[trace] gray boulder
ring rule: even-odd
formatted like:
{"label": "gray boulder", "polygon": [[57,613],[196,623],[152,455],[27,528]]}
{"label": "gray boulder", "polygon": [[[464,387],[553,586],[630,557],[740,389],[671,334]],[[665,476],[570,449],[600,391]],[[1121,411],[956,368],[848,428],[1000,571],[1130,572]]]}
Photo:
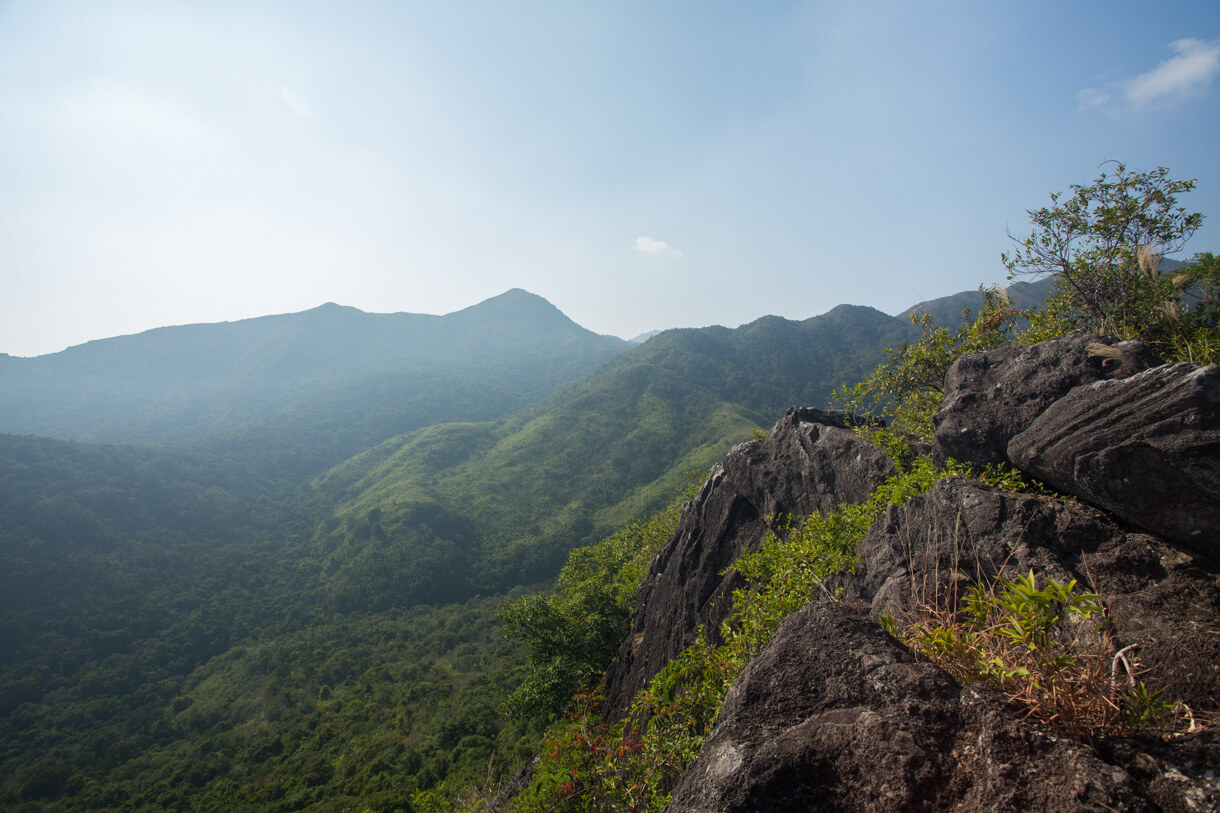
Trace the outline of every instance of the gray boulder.
{"label": "gray boulder", "polygon": [[765,439],[744,443],[732,449],[684,511],[677,532],[652,561],[650,573],[639,594],[632,633],[625,640],[605,676],[605,714],[612,719],[623,715],[636,692],[693,640],[700,625],[715,639],[721,622],[731,613],[731,592],[742,583],[737,575],[722,573],[743,552],[753,549],[769,528],[773,518],[783,515],[804,516],[817,511],[830,511],[839,501],[862,502],[884,478],[895,472],[889,459],[855,431],[845,415],[792,407]]}
{"label": "gray boulder", "polygon": [[873,619],[889,614],[897,618],[925,603],[952,603],[972,584],[1030,572],[1065,583],[1075,578],[1080,589],[1099,593],[1107,600],[1111,634],[1117,647],[1135,645],[1147,682],[1168,698],[1181,701],[1205,716],[1215,712],[1220,694],[1220,586],[1215,575],[1190,556],[1149,535],[1125,530],[1103,512],[1077,501],[1001,491],[970,480],[946,478],[929,491],[890,511],[876,522],[858,546],[859,563],[853,573],[834,578],[827,586],[849,603],[868,610]]}
{"label": "gray boulder", "polygon": [[945,398],[933,419],[935,427],[934,456],[939,460],[950,458],[980,466],[1005,461],[1009,440],[1026,429],[1043,410],[1077,386],[1103,380],[1124,378],[1160,363],[1141,342],[1123,342],[1091,334],[1059,338],[1028,346],[1008,346],[963,356],[949,368],[944,385]]}
{"label": "gray boulder", "polygon": [[960,687],[937,667],[916,661],[908,651],[862,614],[841,604],[813,604],[786,619],[772,642],[730,688],[719,723],[695,763],[682,777],[666,810],[676,813],[745,813],[749,811],[865,811],[1158,810],[1129,773],[1107,763],[1090,747],[1055,735],[1009,711],[994,693],[976,686]]}
{"label": "gray boulder", "polygon": [[1152,533],[1205,554],[1220,555],[1220,365],[1173,364],[1154,368],[1125,379],[1100,381],[1075,389],[1061,397],[1008,443],[1007,454],[1015,466],[1064,492],[1074,495]]}

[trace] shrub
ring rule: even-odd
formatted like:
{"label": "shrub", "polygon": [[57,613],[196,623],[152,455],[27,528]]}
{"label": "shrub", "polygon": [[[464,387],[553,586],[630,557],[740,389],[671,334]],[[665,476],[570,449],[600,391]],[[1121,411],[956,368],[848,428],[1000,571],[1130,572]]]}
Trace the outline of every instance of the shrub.
{"label": "shrub", "polygon": [[1148,729],[1172,730],[1178,722],[1173,705],[1165,702],[1139,678],[1128,648],[1118,652],[1108,631],[1103,600],[1098,594],[1078,592],[1075,580],[1062,584],[1050,578],[1038,579],[1031,570],[1028,575],[972,586],[958,603],[951,600],[929,602],[901,620],[885,619],[887,631],[964,683],[984,682],[1006,693],[1010,700],[1025,707],[1031,716],[1074,735],[1125,734]]}

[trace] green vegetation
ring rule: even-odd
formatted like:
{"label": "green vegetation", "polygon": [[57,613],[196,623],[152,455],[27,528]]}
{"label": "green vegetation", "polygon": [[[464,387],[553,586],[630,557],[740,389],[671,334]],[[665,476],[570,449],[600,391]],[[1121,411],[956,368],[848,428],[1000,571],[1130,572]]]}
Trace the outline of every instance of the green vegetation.
{"label": "green vegetation", "polygon": [[[548,356],[511,315],[540,303],[519,292],[433,323],[404,350],[397,317],[365,321],[337,305],[278,321],[255,320],[221,340],[206,325],[184,330],[164,347],[133,336],[113,342],[140,346],[123,375],[101,363],[111,345],[95,343],[57,357],[39,373],[23,359],[5,359],[3,398],[35,390],[41,400],[22,414],[47,419],[75,435],[173,443],[162,447],[97,446],[0,434],[0,806],[17,811],[121,809],[473,810],[543,742],[543,760],[516,809],[646,810],[662,805],[674,777],[695,758],[730,684],[788,614],[824,592],[825,578],[853,563],[855,544],[876,515],[950,475],[979,477],[1003,487],[1022,487],[1011,473],[932,467],[907,440],[927,436],[945,369],[962,353],[1068,329],[1091,329],[1095,312],[1060,289],[1043,311],[1023,312],[995,292],[956,330],[919,318],[913,327],[866,308],[843,307],[802,323],[767,317],[741,328],[668,331],[579,378],[616,351],[543,308],[535,314]],[[631,725],[599,718],[594,683],[629,628],[637,590],[651,556],[672,532],[688,471],[705,471],[736,442],[761,435],[790,404],[826,404],[834,387],[864,379],[840,397],[852,410],[888,416],[893,431],[868,430],[901,470],[863,505],[787,521],[735,566],[746,580],[716,647],[703,635],[634,700]],[[1212,254],[1170,275],[1137,251],[1113,254],[1112,271],[1134,257],[1142,283],[1127,287],[1161,310],[1152,321],[1120,309],[1105,324],[1153,331],[1160,350],[1196,360],[1216,357],[1219,274]],[[1151,689],[1129,685],[1126,719],[1155,727],[1166,711]],[[1177,183],[1152,173],[1172,213]],[[216,372],[227,356],[240,360],[238,376]],[[1144,189],[1120,168],[1119,192]],[[107,391],[94,413],[80,391]],[[1088,256],[1069,256],[1072,271],[1089,271]],[[1184,215],[1176,228],[1184,237],[1197,222]],[[60,385],[77,374],[84,390]]]}
{"label": "green vegetation", "polygon": [[1163,255],[1179,252],[1204,220],[1201,213],[1189,213],[1177,203],[1177,196],[1196,187],[1195,180],[1173,180],[1164,166],[1147,172],[1130,172],[1123,163],[1113,163],[1113,175],[1104,171],[1091,185],[1071,185],[1071,195],[1051,194],[1052,206],[1028,211],[1034,229],[1025,239],[1013,238],[1017,246],[1002,258],[1011,276],[1058,274],[1058,287],[1035,321],[1028,340],[1074,331],[1141,339],[1164,357],[1205,357],[1215,352],[1220,271],[1212,254],[1201,254],[1183,270],[1163,271],[1159,268]]}
{"label": "green vegetation", "polygon": [[[903,619],[887,619],[887,631],[964,683],[981,682],[992,685],[1047,724],[1080,736],[1121,735],[1149,729],[1172,734],[1181,721],[1173,704],[1164,701],[1137,676],[1130,660],[1118,652],[1108,633],[1102,596],[1077,592],[1075,580],[1063,585],[1050,578],[1039,580],[1032,571],[1027,575],[971,586],[958,603],[949,597],[926,604]],[[1094,620],[1092,625],[1078,623],[1082,619]],[[1119,664],[1125,669],[1120,679]]]}
{"label": "green vegetation", "polygon": [[501,635],[495,614],[502,598],[338,615],[325,611],[327,581],[308,551],[312,517],[286,488],[239,467],[201,456],[117,447],[100,447],[29,437],[0,436],[0,630],[0,805],[8,810],[187,809],[348,809],[358,804],[393,811],[413,792],[451,778],[469,782],[486,773],[489,760],[507,767],[521,760],[540,732],[528,723],[507,723],[496,710],[525,667],[524,653]]}
{"label": "green vegetation", "polygon": [[[596,691],[578,692],[568,717],[549,726],[530,785],[512,799],[512,811],[649,811],[662,809],[680,772],[695,760],[734,679],[773,637],[783,619],[819,596],[832,600],[825,579],[854,566],[856,544],[887,506],[899,505],[946,476],[977,477],[1005,490],[1030,488],[1015,472],[999,469],[977,472],[949,461],[941,469],[916,451],[931,435],[931,418],[942,397],[945,371],[965,353],[1081,330],[1109,329],[1125,337],[1144,336],[1160,350],[1193,359],[1214,348],[1218,310],[1215,259],[1200,254],[1191,270],[1168,279],[1157,274],[1152,251],[1178,248],[1202,218],[1175,208],[1174,194],[1192,188],[1193,182],[1170,182],[1164,169],[1132,176],[1120,164],[1117,180],[1079,188],[1068,206],[1031,213],[1037,231],[1006,263],[1014,270],[1059,271],[1064,277],[1044,309],[1020,312],[997,290],[982,290],[983,306],[975,317],[967,311],[958,330],[939,327],[928,317],[912,316],[924,335],[896,350],[862,382],[835,394],[851,411],[888,418],[891,430],[865,429],[900,469],[861,505],[841,505],[831,513],[785,522],[733,565],[746,582],[733,596],[733,612],[714,646],[703,632],[637,695],[625,720],[603,720]],[[1131,673],[1126,690],[1118,690],[1110,667],[1121,659],[1098,628],[1081,634],[1068,619],[1101,617],[1101,598],[1046,579],[1042,588],[1033,573],[989,587],[978,585],[967,593],[961,609],[935,596],[916,619],[889,620],[888,626],[914,649],[941,663],[961,680],[989,681],[1025,701],[1038,716],[1077,734],[1165,726],[1172,709]],[[464,799],[463,809],[480,810],[486,798],[475,795]]]}
{"label": "green vegetation", "polygon": [[573,550],[558,577],[558,589],[553,593],[536,594],[505,604],[499,613],[505,634],[522,642],[529,651],[529,671],[524,681],[510,694],[503,707],[508,716],[519,719],[552,718],[565,712],[578,688],[597,682],[630,628],[636,596],[652,557],[677,529],[683,501],[692,497],[700,484],[696,482],[662,511],[647,520],[633,523],[598,543]]}

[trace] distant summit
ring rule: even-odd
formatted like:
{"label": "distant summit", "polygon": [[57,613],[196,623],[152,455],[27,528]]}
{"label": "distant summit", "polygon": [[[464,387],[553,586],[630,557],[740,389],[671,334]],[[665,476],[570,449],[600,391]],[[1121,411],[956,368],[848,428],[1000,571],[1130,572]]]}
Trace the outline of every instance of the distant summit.
{"label": "distant summit", "polygon": [[44,435],[63,439],[113,443],[190,442],[242,433],[265,439],[279,432],[285,444],[300,449],[300,437],[312,438],[320,462],[332,462],[380,440],[442,420],[486,420],[528,405],[579,379],[631,345],[620,339],[598,335],[579,326],[543,298],[516,288],[478,304],[444,316],[404,313],[370,313],[332,302],[301,312],[224,322],[158,328],[137,334],[93,341],[52,354],[30,358],[5,358],[0,366],[0,433]]}

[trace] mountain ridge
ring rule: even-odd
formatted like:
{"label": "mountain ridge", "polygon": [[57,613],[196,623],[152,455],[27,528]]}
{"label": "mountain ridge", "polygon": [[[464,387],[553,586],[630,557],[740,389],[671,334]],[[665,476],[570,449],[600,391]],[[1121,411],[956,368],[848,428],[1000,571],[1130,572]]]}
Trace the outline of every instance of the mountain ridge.
{"label": "mountain ridge", "polygon": [[[122,377],[100,375],[66,403],[95,420],[109,389],[128,396],[128,446],[0,434],[0,568],[14,602],[0,629],[22,636],[8,651],[20,661],[0,664],[0,805],[54,805],[59,810],[156,805],[164,809],[389,809],[451,777],[475,779],[495,754],[498,765],[529,757],[522,745],[538,732],[504,722],[495,706],[518,681],[524,655],[497,635],[494,608],[504,594],[521,595],[552,578],[573,546],[597,539],[666,504],[686,486],[689,471],[704,471],[796,402],[824,403],[835,387],[855,382],[885,356],[880,348],[910,341],[914,326],[864,306],[841,306],[801,321],[766,315],[739,327],[670,329],[635,347],[582,329],[541,298],[518,289],[455,313],[458,317],[369,314],[331,302],[287,319],[195,327],[193,336],[228,335],[222,344],[250,355],[247,374],[228,383],[246,395],[269,382],[295,380],[289,399],[234,408],[208,426],[206,404],[184,400],[197,421],[187,434],[179,421],[158,437],[140,424],[139,400],[163,398],[153,373],[172,359],[171,373],[189,380],[196,366],[226,362],[216,343],[194,343],[194,362],[162,350],[161,362],[126,359],[152,386],[124,394]],[[376,340],[406,322],[426,324],[434,339],[446,330],[496,326],[497,313],[532,313],[535,324],[462,335],[462,376],[452,376],[453,361],[400,373],[332,380],[329,390],[302,386],[322,358],[346,363],[359,355],[317,325],[357,325]],[[0,400],[15,396],[4,370],[23,360],[0,359]]]}
{"label": "mountain ridge", "polygon": [[[515,290],[445,316],[410,314],[367,314],[354,308],[328,303],[306,311],[230,322],[168,327],[86,343],[55,354],[24,359],[9,356],[0,363],[0,431],[106,443],[166,443],[205,442],[233,448],[271,438],[289,421],[317,437],[322,452],[316,462],[299,461],[316,469],[401,432],[443,420],[481,418],[505,414],[580,378],[630,345],[583,329],[539,296]],[[274,442],[279,448],[296,441],[285,437]]]}

